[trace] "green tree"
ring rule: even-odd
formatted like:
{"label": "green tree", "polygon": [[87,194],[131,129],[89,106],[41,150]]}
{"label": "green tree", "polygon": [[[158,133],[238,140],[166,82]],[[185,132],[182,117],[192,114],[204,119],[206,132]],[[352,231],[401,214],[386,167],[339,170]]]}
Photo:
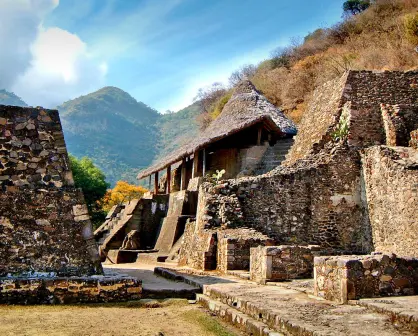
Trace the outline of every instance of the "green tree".
{"label": "green tree", "polygon": [[343,5],[343,9],[344,13],[348,13],[354,15],[359,14],[370,6],[370,0],[346,0]]}
{"label": "green tree", "polygon": [[70,162],[76,187],[82,189],[92,222],[94,227],[97,227],[105,218],[106,214],[101,207],[99,202],[104,196],[110,185],[105,180],[105,175],[99,168],[95,166],[91,159],[85,157],[78,159],[71,155],[69,156]]}

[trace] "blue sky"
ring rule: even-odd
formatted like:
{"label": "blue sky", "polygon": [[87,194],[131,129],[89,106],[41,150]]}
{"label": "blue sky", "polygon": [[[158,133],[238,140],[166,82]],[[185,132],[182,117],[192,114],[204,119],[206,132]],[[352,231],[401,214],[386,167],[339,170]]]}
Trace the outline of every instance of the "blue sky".
{"label": "blue sky", "polygon": [[[31,61],[25,74],[20,77],[19,84],[14,84],[15,91],[20,91],[23,98],[48,100],[46,92],[58,99],[66,100],[106,85],[117,86],[129,93],[137,99],[163,112],[168,109],[177,110],[190,104],[198,89],[217,81],[226,82],[231,72],[245,64],[259,62],[269,57],[271,51],[280,46],[285,46],[293,37],[302,37],[319,27],[330,26],[341,19],[343,0],[295,0],[291,1],[271,0],[61,0],[30,0],[36,6],[40,3],[49,3],[49,8],[40,13],[43,38],[38,37],[37,43],[42,46],[31,49],[32,57],[45,67],[56,62],[56,69],[68,69],[52,75],[47,85],[32,84],[32,96],[25,91],[25,83],[36,76],[42,76],[43,71],[32,69],[35,62]],[[49,56],[49,61],[44,63],[45,55],[56,48],[56,57]],[[61,88],[60,92],[53,96],[53,87]],[[58,59],[68,59],[63,67]],[[64,82],[59,85],[57,77],[64,78]],[[71,85],[71,90],[66,90],[66,85]],[[36,89],[42,92],[35,96]],[[52,100],[42,105],[53,104]],[[67,39],[73,43],[63,43]],[[65,47],[69,50],[60,53]],[[27,75],[31,70],[33,75]]]}

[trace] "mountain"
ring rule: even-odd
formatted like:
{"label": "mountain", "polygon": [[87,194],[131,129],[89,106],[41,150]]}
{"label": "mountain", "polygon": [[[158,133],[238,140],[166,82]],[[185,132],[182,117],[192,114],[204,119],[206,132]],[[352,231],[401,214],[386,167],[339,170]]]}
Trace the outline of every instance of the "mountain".
{"label": "mountain", "polygon": [[195,120],[197,116],[201,113],[201,109],[199,105],[195,103],[175,113],[163,114],[157,121],[156,126],[159,132],[158,141],[156,148],[157,149],[157,153],[154,159],[156,161],[168,154],[197,135],[198,131],[198,126]]}
{"label": "mountain", "polygon": [[13,93],[5,90],[0,90],[0,104],[5,105],[12,105],[17,106],[24,107],[28,106],[22,99]]}
{"label": "mountain", "polygon": [[132,183],[136,181],[135,176],[139,170],[148,166],[154,158],[157,152],[156,145],[158,134],[156,124],[160,117],[157,111],[138,101],[122,90],[114,87],[106,87],[97,91],[66,102],[56,108],[60,111],[61,119],[69,152],[77,157],[88,156],[103,170],[109,183],[113,184],[118,180],[123,179]]}

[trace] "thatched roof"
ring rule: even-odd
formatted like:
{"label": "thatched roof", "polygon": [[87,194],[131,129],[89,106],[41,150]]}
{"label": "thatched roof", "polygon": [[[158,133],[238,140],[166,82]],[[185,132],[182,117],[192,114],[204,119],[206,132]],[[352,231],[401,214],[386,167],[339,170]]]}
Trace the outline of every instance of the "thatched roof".
{"label": "thatched roof", "polygon": [[292,135],[296,134],[296,125],[290,120],[278,109],[256,90],[253,84],[249,80],[245,80],[237,85],[232,96],[228,102],[224,107],[222,112],[219,117],[210,124],[196,139],[180,148],[167,157],[156,164],[142,171],[138,174],[137,178],[141,179],[163,169],[172,164],[181,160],[185,157],[189,156],[198,150],[208,146],[208,145],[258,123],[264,123],[273,131],[283,135]]}

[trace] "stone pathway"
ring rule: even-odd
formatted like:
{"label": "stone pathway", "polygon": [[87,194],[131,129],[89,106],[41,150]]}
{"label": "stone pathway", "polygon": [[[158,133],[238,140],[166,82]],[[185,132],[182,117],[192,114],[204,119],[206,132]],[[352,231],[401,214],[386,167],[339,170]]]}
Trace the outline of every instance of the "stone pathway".
{"label": "stone pathway", "polygon": [[[169,270],[161,268],[155,271],[170,278],[183,279],[187,282],[203,288],[203,294],[198,294],[198,301],[224,319],[236,326],[248,331],[249,325],[253,335],[324,335],[381,336],[404,335],[416,335],[418,330],[414,322],[418,306],[418,296],[408,298],[361,300],[349,305],[341,305],[317,298],[310,294],[310,281],[300,281],[272,284],[268,286],[259,285],[242,279],[229,276],[225,277],[205,272],[198,273],[188,269]],[[382,305],[392,308],[383,310]]]}
{"label": "stone pathway", "polygon": [[157,264],[150,264],[130,263],[127,264],[103,265],[105,273],[115,273],[125,274],[142,280],[143,294],[143,298],[178,298],[195,299],[195,294],[201,290],[195,286],[187,284],[183,282],[178,282],[169,280],[154,273],[154,269]]}

